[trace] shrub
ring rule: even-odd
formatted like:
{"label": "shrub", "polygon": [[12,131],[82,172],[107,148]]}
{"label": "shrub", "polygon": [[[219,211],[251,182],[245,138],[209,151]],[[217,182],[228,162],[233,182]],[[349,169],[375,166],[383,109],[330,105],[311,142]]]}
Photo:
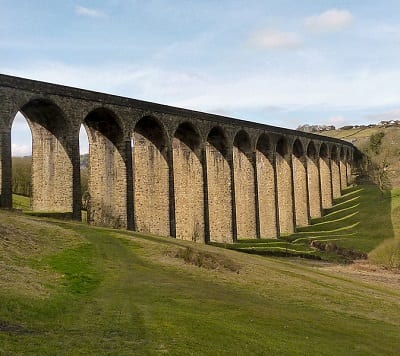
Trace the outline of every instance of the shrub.
{"label": "shrub", "polygon": [[165,253],[169,256],[184,259],[185,263],[192,264],[196,266],[201,267],[208,269],[217,269],[222,268],[230,271],[239,273],[240,266],[231,260],[224,256],[219,254],[199,251],[194,250],[193,248],[188,247],[186,248],[180,248],[175,251],[168,251]]}
{"label": "shrub", "polygon": [[369,254],[369,258],[372,263],[376,264],[388,269],[400,269],[400,239],[387,239],[376,248]]}

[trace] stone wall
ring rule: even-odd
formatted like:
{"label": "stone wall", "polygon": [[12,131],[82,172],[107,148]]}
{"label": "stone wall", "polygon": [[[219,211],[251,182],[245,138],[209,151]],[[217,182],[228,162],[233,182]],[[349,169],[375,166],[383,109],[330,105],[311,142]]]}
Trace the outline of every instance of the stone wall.
{"label": "stone wall", "polygon": [[157,125],[152,130],[152,121],[147,120],[142,122],[143,126],[139,125],[134,133],[133,144],[134,190],[134,213],[135,229],[140,232],[149,233],[165,236],[170,236],[170,226],[169,211],[170,207],[169,198],[169,178],[168,149],[161,128]]}
{"label": "stone wall", "polygon": [[221,242],[233,242],[233,235],[232,208],[232,196],[231,173],[231,168],[229,163],[223,153],[218,150],[215,146],[207,142],[206,153],[207,176],[208,184],[208,203],[209,219],[210,241]]}
{"label": "stone wall", "polygon": [[321,196],[321,190],[319,172],[319,167],[318,158],[307,157],[307,178],[308,184],[309,204],[310,218],[316,218],[321,217],[322,213]]}
{"label": "stone wall", "polygon": [[256,238],[256,227],[255,196],[254,177],[255,179],[253,164],[250,157],[241,148],[234,145],[233,150],[234,181],[235,191],[236,220],[237,226],[237,238]]}
{"label": "stone wall", "polygon": [[347,186],[347,179],[346,164],[345,162],[341,160],[339,165],[340,169],[340,174],[341,188],[342,190],[346,188]]}
{"label": "stone wall", "polygon": [[293,210],[293,192],[292,173],[292,169],[290,163],[287,158],[277,153],[276,161],[277,183],[278,202],[279,224],[279,229],[281,234],[288,234],[294,232],[294,223],[295,225]]}
{"label": "stone wall", "polygon": [[296,224],[298,226],[305,226],[309,224],[309,213],[308,209],[309,203],[308,203],[307,180],[306,161],[304,156],[300,157],[293,155],[292,158],[293,163],[294,191],[295,210]]}
{"label": "stone wall", "polygon": [[194,147],[180,135],[173,139],[173,163],[175,202],[176,238],[205,243],[204,204],[203,169],[201,164],[199,146]]}
{"label": "stone wall", "polygon": [[341,181],[339,163],[336,159],[332,159],[331,162],[332,185],[333,197],[333,198],[337,198],[341,196]]}
{"label": "stone wall", "polygon": [[277,236],[276,213],[276,196],[275,191],[276,187],[275,183],[274,166],[271,158],[269,157],[267,152],[263,152],[258,149],[256,153],[257,181],[258,185],[257,187],[258,191],[260,232],[260,238],[269,238]]}

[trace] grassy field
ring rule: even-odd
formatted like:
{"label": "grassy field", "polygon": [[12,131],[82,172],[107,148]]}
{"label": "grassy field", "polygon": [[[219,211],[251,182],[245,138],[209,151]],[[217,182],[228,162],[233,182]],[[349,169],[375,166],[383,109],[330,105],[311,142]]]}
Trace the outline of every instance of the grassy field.
{"label": "grassy field", "polygon": [[[384,279],[374,280],[350,271],[344,272],[329,264],[295,259],[281,259],[243,254],[238,252],[171,239],[140,235],[129,232],[95,228],[83,224],[46,220],[0,210],[0,354],[188,354],[274,354],[325,355],[345,354],[360,355],[398,355],[400,350],[400,283]],[[367,241],[364,245],[374,245]]]}

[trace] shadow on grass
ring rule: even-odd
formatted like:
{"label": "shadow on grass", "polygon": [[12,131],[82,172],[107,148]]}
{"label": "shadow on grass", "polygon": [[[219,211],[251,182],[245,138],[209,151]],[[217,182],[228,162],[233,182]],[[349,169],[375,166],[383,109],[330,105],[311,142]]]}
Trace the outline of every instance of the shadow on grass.
{"label": "shadow on grass", "polygon": [[350,262],[355,257],[366,258],[366,254],[371,251],[384,240],[394,237],[394,233],[391,218],[391,208],[392,196],[390,191],[382,194],[376,186],[371,184],[366,184],[349,188],[342,192],[342,196],[334,200],[334,206],[324,212],[324,216],[312,220],[309,226],[298,227],[296,233],[276,239],[239,240],[236,244],[214,244],[243,252],[264,255],[287,256],[299,256],[305,258],[320,259],[341,262]]}

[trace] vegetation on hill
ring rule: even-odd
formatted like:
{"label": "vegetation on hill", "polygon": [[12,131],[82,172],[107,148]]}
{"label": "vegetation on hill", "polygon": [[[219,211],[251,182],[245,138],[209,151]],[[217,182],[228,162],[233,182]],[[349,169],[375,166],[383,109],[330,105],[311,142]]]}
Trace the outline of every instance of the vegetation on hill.
{"label": "vegetation on hill", "polygon": [[[340,273],[328,265],[247,255],[215,247],[171,239],[140,235],[129,232],[96,228],[74,223],[49,221],[0,210],[0,354],[153,354],[158,353],[181,354],[296,354],[318,355],[322,354],[397,355],[400,348],[398,321],[400,317],[400,283],[366,280],[364,276],[350,271]],[[202,267],[195,261],[204,261]]]}
{"label": "vegetation on hill", "polygon": [[12,193],[16,194],[29,197],[31,194],[31,163],[32,161],[30,156],[28,157],[13,157],[12,162]]}
{"label": "vegetation on hill", "polygon": [[347,130],[322,131],[320,134],[346,140],[353,143],[364,155],[364,160],[362,166],[365,175],[369,177],[375,184],[383,190],[400,187],[400,127],[389,127],[385,128],[373,127],[364,127]]}

